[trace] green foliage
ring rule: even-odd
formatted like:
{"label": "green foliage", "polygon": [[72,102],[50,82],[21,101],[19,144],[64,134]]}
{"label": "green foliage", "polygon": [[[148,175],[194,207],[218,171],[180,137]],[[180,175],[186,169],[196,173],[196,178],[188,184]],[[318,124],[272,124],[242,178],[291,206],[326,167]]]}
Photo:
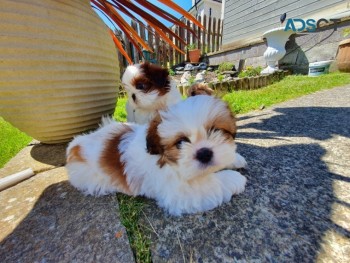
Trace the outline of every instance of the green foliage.
{"label": "green foliage", "polygon": [[190,44],[188,44],[187,47],[188,50],[193,50],[197,49],[197,45],[194,43]]}
{"label": "green foliage", "polygon": [[348,37],[346,36],[350,35],[350,28],[347,28],[343,29],[343,30],[342,34],[343,32],[343,37]]}
{"label": "green foliage", "polygon": [[223,82],[223,81],[225,77],[225,75],[219,73],[219,74],[216,75],[217,78],[220,83]]}
{"label": "green foliage", "polygon": [[11,124],[7,122],[2,118],[0,116],[0,152],[1,150],[0,159],[0,168],[2,167],[13,157],[32,140],[32,138],[11,125]]}
{"label": "green foliage", "polygon": [[241,78],[248,77],[252,77],[260,75],[261,71],[262,71],[262,67],[261,66],[255,67],[251,66],[247,66],[246,69],[239,73],[239,77]]}
{"label": "green foliage", "polygon": [[191,75],[188,80],[188,82],[190,86],[194,84],[195,82],[195,77]]}
{"label": "green foliage", "polygon": [[118,98],[117,105],[115,109],[114,116],[113,116],[115,120],[122,122],[126,122],[127,118],[127,115],[125,107],[126,107],[127,97],[123,97],[125,98]]}
{"label": "green foliage", "polygon": [[224,62],[220,64],[218,68],[218,71],[221,72],[227,71],[231,71],[234,65],[233,63],[229,62]]}
{"label": "green foliage", "polygon": [[174,71],[171,69],[167,70],[169,71],[169,75],[171,76],[175,76],[175,71]]}

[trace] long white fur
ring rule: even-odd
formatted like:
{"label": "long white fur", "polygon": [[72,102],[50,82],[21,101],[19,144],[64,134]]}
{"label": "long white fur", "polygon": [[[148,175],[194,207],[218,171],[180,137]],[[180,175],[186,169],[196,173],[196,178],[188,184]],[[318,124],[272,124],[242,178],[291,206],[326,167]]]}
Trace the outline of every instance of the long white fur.
{"label": "long white fur", "polygon": [[[246,179],[240,172],[224,169],[242,163],[241,156],[237,157],[235,143],[225,143],[223,137],[219,132],[208,135],[204,128],[207,118],[215,115],[227,109],[224,103],[210,96],[196,96],[188,99],[171,107],[168,111],[160,111],[162,120],[158,127],[159,137],[170,138],[180,131],[190,134],[189,138],[193,143],[183,145],[180,157],[177,164],[166,164],[161,168],[157,163],[160,156],[149,154],[146,149],[146,138],[148,125],[128,124],[132,131],[124,135],[118,149],[121,154],[121,160],[125,165],[125,175],[132,195],[143,195],[147,197],[156,199],[158,204],[171,214],[178,215],[185,213],[194,213],[213,209],[224,202],[228,202],[234,194],[238,194],[244,191]],[[98,161],[105,146],[104,142],[114,134],[119,132],[123,124],[104,120],[104,126],[93,133],[76,137],[70,144],[67,150],[67,157],[71,148],[77,145],[81,147],[81,153],[86,162],[68,162],[66,166],[71,184],[87,194],[96,195],[104,195],[122,190],[117,185],[112,183],[109,176],[101,168]],[[204,146],[212,149],[214,153],[213,164],[206,168],[201,167],[200,163],[192,157],[196,151]],[[198,140],[197,136],[204,136],[205,139]]]}
{"label": "long white fur", "polygon": [[[135,64],[127,67],[123,75],[122,80],[123,86],[124,86],[128,96],[128,100],[126,105],[127,117],[127,122],[134,122],[140,124],[145,124],[149,122],[154,116],[158,110],[162,110],[181,101],[181,95],[178,90],[174,81],[170,79],[170,89],[168,93],[162,96],[159,96],[158,92],[154,91],[147,93],[138,90],[131,84],[133,79],[142,73],[142,69],[140,68],[140,64]],[[138,99],[138,103],[136,105],[130,96],[134,93]]]}

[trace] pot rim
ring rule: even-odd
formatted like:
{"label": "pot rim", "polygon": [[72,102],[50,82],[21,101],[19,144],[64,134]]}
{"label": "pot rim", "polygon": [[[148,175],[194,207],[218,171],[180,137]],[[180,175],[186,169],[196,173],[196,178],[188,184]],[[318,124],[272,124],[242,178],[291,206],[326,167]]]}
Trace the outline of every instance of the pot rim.
{"label": "pot rim", "polygon": [[346,39],[340,42],[339,45],[339,46],[347,44],[350,44],[350,38],[348,39]]}

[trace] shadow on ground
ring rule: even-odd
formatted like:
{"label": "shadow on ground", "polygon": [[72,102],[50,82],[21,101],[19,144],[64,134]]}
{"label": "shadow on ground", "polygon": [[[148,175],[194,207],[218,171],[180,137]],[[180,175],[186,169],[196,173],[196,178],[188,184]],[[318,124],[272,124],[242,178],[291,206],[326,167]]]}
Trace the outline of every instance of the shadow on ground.
{"label": "shadow on ground", "polygon": [[41,144],[41,143],[33,146],[30,153],[33,159],[40,162],[58,167],[60,166],[64,166],[66,160],[65,156],[67,145],[67,143],[57,144],[49,145],[51,144]]}
{"label": "shadow on ground", "polygon": [[[85,196],[70,185],[66,180],[59,183],[53,184],[45,189],[29,213],[10,235],[7,236],[0,244],[0,257],[2,262],[117,262],[116,259],[121,260],[118,262],[129,262],[133,259],[124,228],[120,223],[118,219],[118,210],[116,198],[111,196],[97,198],[89,196]],[[116,233],[120,233],[117,239]]]}
{"label": "shadow on ground", "polygon": [[[195,262],[231,262],[235,259],[247,262],[312,262],[321,257],[335,255],[342,262],[349,260],[349,255],[344,252],[339,244],[345,240],[349,250],[350,231],[334,222],[334,216],[349,220],[349,213],[336,215],[332,208],[333,203],[350,208],[345,196],[344,200],[337,199],[347,192],[340,192],[337,198],[334,193],[337,181],[342,188],[350,180],[348,161],[350,157],[348,152],[350,133],[350,108],[310,108],[277,108],[272,112],[258,116],[246,116],[241,119],[243,123],[238,134],[239,145],[238,150],[248,160],[249,168],[244,172],[248,179],[248,184],[244,193],[233,198],[231,202],[209,212],[177,218],[167,215],[151,201],[146,207],[143,222],[150,230],[152,238],[152,253],[154,262],[181,262],[193,260]],[[329,233],[337,240],[325,240]],[[326,243],[331,245],[323,248]]]}

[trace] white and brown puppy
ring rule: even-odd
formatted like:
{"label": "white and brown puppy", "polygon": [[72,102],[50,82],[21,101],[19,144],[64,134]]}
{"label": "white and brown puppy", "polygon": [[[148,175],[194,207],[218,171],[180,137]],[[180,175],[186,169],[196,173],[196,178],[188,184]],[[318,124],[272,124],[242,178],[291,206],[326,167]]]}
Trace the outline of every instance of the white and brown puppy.
{"label": "white and brown puppy", "polygon": [[141,195],[156,199],[158,204],[171,214],[178,215],[185,213],[193,213],[213,209],[224,202],[228,202],[234,194],[238,194],[244,191],[246,178],[236,171],[226,168],[245,166],[245,159],[237,154],[235,141],[236,129],[235,119],[225,102],[211,96],[199,95],[188,99],[170,107],[167,111],[162,111],[147,125],[119,123],[111,120],[105,120],[103,126],[93,133],[76,137],[69,145],[67,151],[67,168],[71,184],[85,193],[93,195],[103,195],[116,192],[121,192],[132,196]]}
{"label": "white and brown puppy", "polygon": [[128,96],[128,100],[126,105],[127,117],[127,121],[142,124],[148,123],[155,115],[158,110],[161,110],[166,108],[181,101],[181,95],[177,89],[176,84],[170,77],[168,70],[159,66],[145,62],[145,63],[128,66],[122,78],[122,83],[126,90]]}

